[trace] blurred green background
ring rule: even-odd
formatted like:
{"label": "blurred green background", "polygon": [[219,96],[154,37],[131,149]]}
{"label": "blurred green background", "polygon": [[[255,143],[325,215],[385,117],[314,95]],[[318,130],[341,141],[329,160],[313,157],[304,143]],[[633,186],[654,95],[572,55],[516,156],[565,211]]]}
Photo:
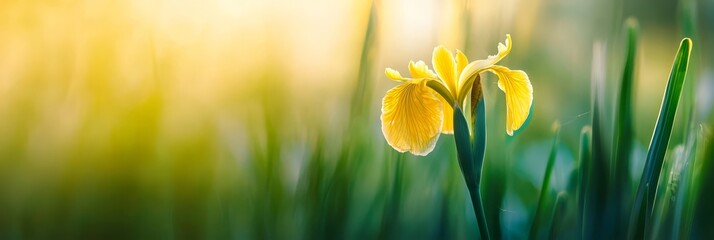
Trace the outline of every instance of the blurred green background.
{"label": "blurred green background", "polygon": [[[635,137],[632,178],[638,179],[679,40],[691,36],[694,46],[690,69],[682,101],[692,109],[696,124],[708,121],[714,101],[714,70],[711,66],[714,37],[714,0],[691,0],[535,0],[473,1],[395,0],[373,1],[283,0],[145,0],[111,1],[51,0],[5,0],[0,3],[0,239],[49,238],[91,239],[162,238],[256,239],[475,238],[478,232],[466,189],[457,165],[452,135],[442,135],[434,152],[425,158],[401,154],[390,148],[381,134],[379,116],[382,96],[394,83],[382,74],[387,66],[406,73],[409,60],[430,60],[434,45],[462,49],[472,61],[496,53],[496,45],[510,32],[514,48],[503,65],[528,72],[535,92],[531,119],[513,138],[505,135],[505,105],[494,76],[484,75],[489,130],[483,188],[489,222],[498,229],[493,235],[516,240],[527,237],[554,135],[553,126],[557,121],[561,127],[557,159],[552,180],[554,192],[565,191],[576,165],[581,128],[591,122],[591,79],[604,79],[603,110],[605,125],[611,128],[618,85],[625,59],[625,18],[637,18],[640,28],[634,99]],[[688,131],[676,124],[670,147],[684,142]],[[574,236],[575,227],[564,223],[561,236]],[[597,54],[604,56],[600,64],[592,60]]]}

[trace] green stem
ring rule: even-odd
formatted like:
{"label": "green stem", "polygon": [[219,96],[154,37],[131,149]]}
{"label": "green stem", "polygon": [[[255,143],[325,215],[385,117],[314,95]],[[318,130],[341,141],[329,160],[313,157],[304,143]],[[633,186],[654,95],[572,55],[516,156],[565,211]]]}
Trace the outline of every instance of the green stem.
{"label": "green stem", "polygon": [[472,90],[472,97],[471,102],[472,106],[472,124],[473,148],[474,154],[473,156],[475,180],[476,181],[474,190],[470,190],[473,204],[479,226],[481,237],[483,239],[490,239],[490,234],[483,206],[483,203],[480,192],[481,180],[485,151],[486,137],[485,114],[485,103],[481,88],[480,75],[476,75]]}
{"label": "green stem", "polygon": [[[480,233],[482,239],[489,240],[490,237],[483,207],[482,199],[480,193],[480,181],[483,159],[483,154],[474,155],[472,141],[469,131],[467,122],[460,107],[454,104],[454,137],[457,149],[458,161],[460,168],[470,194]],[[479,144],[485,144],[484,141],[478,140]],[[480,160],[473,157],[475,156],[480,157]],[[479,112],[483,117],[483,111]]]}
{"label": "green stem", "polygon": [[489,240],[490,236],[485,216],[485,213],[483,208],[483,204],[480,192],[480,186],[475,186],[473,187],[469,187],[469,191],[471,198],[479,230],[480,236],[482,240]]}

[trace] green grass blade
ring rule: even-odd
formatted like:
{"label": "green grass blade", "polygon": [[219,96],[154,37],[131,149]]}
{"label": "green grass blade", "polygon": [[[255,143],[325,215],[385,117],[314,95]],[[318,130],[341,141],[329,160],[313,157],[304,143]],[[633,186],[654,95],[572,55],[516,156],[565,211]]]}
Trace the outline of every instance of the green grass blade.
{"label": "green grass blade", "polygon": [[671,151],[667,155],[662,166],[661,174],[664,174],[660,178],[656,189],[652,219],[648,232],[649,236],[672,236],[673,222],[672,216],[673,208],[681,201],[674,195],[681,184],[680,178],[685,161],[685,145],[678,145]]}
{"label": "green grass blade", "polygon": [[[687,79],[685,81],[680,107],[681,109],[675,121],[674,129],[685,129],[688,131],[675,132],[672,138],[676,141],[688,141],[692,139],[687,136],[696,135],[698,121],[698,117],[695,110],[696,98],[696,91],[695,87],[698,86],[698,74],[700,67],[698,66],[700,61],[691,61],[688,67]],[[697,20],[697,0],[679,0],[679,18],[681,33],[685,36],[695,40],[699,39]],[[691,56],[692,59],[702,59],[696,51]]]}
{"label": "green grass blade", "polygon": [[621,81],[615,125],[615,132],[613,164],[612,188],[611,210],[613,210],[615,235],[621,238],[626,236],[627,230],[629,202],[631,188],[630,171],[630,157],[634,141],[633,112],[632,99],[633,99],[635,63],[636,55],[638,32],[638,25],[635,19],[628,19],[627,23],[628,35],[627,51],[625,64]]}
{"label": "green grass blade", "polygon": [[696,160],[697,164],[695,172],[695,179],[691,187],[696,190],[694,196],[696,196],[692,224],[691,235],[686,236],[691,239],[705,239],[714,235],[714,229],[712,225],[714,222],[714,193],[711,189],[714,189],[714,134],[710,134],[703,150],[704,154]]}
{"label": "green grass blade", "polygon": [[605,145],[604,130],[605,125],[602,120],[603,113],[601,109],[604,101],[605,61],[605,48],[603,44],[596,43],[594,48],[592,82],[593,99],[592,104],[592,128],[591,137],[592,145],[591,150],[592,156],[588,164],[588,170],[586,173],[587,181],[585,209],[584,238],[588,239],[597,236],[609,235],[611,229],[605,226],[606,218],[603,212],[607,207],[609,171],[609,156],[610,154]]}
{"label": "green grass blade", "polygon": [[554,139],[553,140],[553,144],[550,152],[543,179],[539,198],[536,210],[530,230],[529,235],[529,239],[539,239],[539,231],[543,225],[546,220],[551,221],[547,219],[543,216],[546,212],[547,199],[551,192],[550,186],[552,173],[556,158],[557,154],[558,143],[558,139],[560,128],[559,126],[556,126]]}
{"label": "green grass blade", "polygon": [[586,221],[585,206],[588,189],[588,179],[589,167],[591,160],[592,153],[591,148],[591,128],[588,126],[584,126],[581,132],[580,143],[580,149],[578,163],[578,187],[577,192],[578,212],[577,216],[579,216],[577,228],[580,232],[580,237],[585,238],[584,224]]}
{"label": "green grass blade", "polygon": [[369,131],[365,130],[366,125],[361,123],[369,121],[372,107],[371,102],[373,92],[372,75],[376,53],[374,46],[377,38],[377,17],[376,6],[371,2],[361,53],[357,77],[354,89],[351,95],[350,115],[346,131],[351,137],[346,139],[346,142],[340,150],[338,161],[334,173],[328,179],[327,196],[325,200],[325,210],[323,222],[329,223],[331,227],[325,229],[323,238],[343,238],[346,234],[346,228],[349,221],[353,197],[352,192],[356,182],[349,180],[358,178],[358,170],[365,164],[364,156],[374,155],[372,143],[366,140],[370,138],[366,135]]}
{"label": "green grass blade", "polygon": [[313,154],[307,161],[304,173],[301,177],[299,184],[303,186],[302,199],[307,215],[307,219],[305,225],[304,237],[307,239],[311,239],[318,238],[319,234],[323,232],[325,225],[322,217],[319,213],[324,212],[320,208],[325,204],[321,201],[325,198],[324,183],[325,169],[323,147],[323,137],[319,136],[315,144],[314,144],[312,152]]}
{"label": "green grass blade", "polygon": [[692,222],[696,197],[696,186],[695,168],[697,165],[698,158],[702,153],[701,149],[705,148],[702,143],[706,140],[703,128],[699,128],[694,137],[693,135],[694,140],[688,143],[689,147],[687,159],[681,178],[682,185],[677,194],[677,198],[681,199],[679,204],[676,206],[674,219],[673,223],[674,229],[671,236],[674,239],[687,239],[692,228]]}
{"label": "green grass blade", "polygon": [[566,220],[567,209],[568,199],[568,194],[565,192],[560,192],[557,196],[553,209],[551,216],[551,225],[549,234],[548,239],[560,239],[559,236],[566,228],[564,227]]}
{"label": "green grass blade", "polygon": [[382,217],[382,223],[380,228],[379,239],[390,239],[397,238],[396,234],[398,233],[397,229],[399,218],[402,195],[403,181],[404,169],[405,153],[398,153],[399,155],[395,160],[393,173],[391,181],[391,193],[388,195]]}
{"label": "green grass blade", "polygon": [[[674,119],[685,79],[691,51],[692,43],[688,37],[681,41],[680,47],[672,68],[653,136],[649,146],[644,169],[639,185],[631,213],[630,229],[629,233],[630,237],[644,233],[644,227],[649,223],[648,219],[652,212],[655,190],[653,185],[657,183],[671,133]],[[642,209],[646,211],[644,214],[641,213]]]}
{"label": "green grass blade", "polygon": [[351,125],[360,125],[369,119],[369,114],[371,107],[371,99],[373,94],[372,85],[372,70],[376,53],[374,50],[374,46],[377,38],[376,33],[378,32],[376,28],[377,22],[377,17],[376,6],[372,2],[370,9],[367,27],[364,37],[360,58],[360,62],[356,85],[352,94],[351,105]]}

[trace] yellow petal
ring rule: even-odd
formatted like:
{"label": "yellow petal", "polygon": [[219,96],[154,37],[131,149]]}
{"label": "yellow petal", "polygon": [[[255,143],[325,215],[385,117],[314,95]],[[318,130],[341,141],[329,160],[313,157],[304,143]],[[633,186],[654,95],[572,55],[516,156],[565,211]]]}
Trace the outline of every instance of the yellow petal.
{"label": "yellow petal", "polygon": [[453,134],[453,118],[454,112],[453,108],[445,99],[441,98],[443,107],[443,121],[441,133],[448,134]]}
{"label": "yellow petal", "polygon": [[415,63],[410,61],[409,68],[410,73],[413,79],[414,78],[429,78],[436,79],[436,75],[433,71],[429,70],[428,66],[422,61],[419,61]]}
{"label": "yellow petal", "polygon": [[434,49],[432,59],[432,63],[435,70],[437,74],[440,78],[454,95],[457,91],[457,87],[456,83],[457,81],[456,64],[453,57],[452,53],[442,46],[439,46]]}
{"label": "yellow petal", "polygon": [[502,66],[496,65],[489,69],[499,77],[498,86],[505,94],[507,110],[507,117],[506,130],[509,135],[513,135],[513,131],[518,130],[528,117],[532,103],[533,97],[533,90],[529,78],[525,72],[518,70],[511,70]]}
{"label": "yellow petal", "polygon": [[406,78],[402,77],[400,73],[398,71],[391,68],[386,68],[385,71],[385,75],[389,78],[396,81],[403,82],[409,80]]}
{"label": "yellow petal", "polygon": [[460,74],[469,62],[468,63],[468,59],[462,51],[457,50],[456,56],[457,74]]}
{"label": "yellow petal", "polygon": [[423,81],[417,82],[407,82],[395,87],[388,91],[382,102],[382,113],[381,118],[383,134],[389,145],[398,151],[403,152],[408,151],[415,155],[425,155],[432,151],[438,139],[443,121],[443,110],[442,101],[436,93],[425,85]]}
{"label": "yellow petal", "polygon": [[511,52],[512,43],[510,34],[507,34],[506,37],[505,44],[501,43],[498,44],[498,51],[497,55],[493,56],[489,56],[487,59],[493,62],[490,64],[495,64]]}
{"label": "yellow petal", "polygon": [[[474,75],[479,73],[496,64],[497,63],[510,53],[512,45],[510,34],[507,34],[506,37],[505,44],[501,43],[498,44],[498,53],[495,55],[489,55],[486,59],[478,60],[472,62],[466,66],[459,76],[459,81],[462,85],[466,80]],[[459,87],[464,87],[463,85]]]}

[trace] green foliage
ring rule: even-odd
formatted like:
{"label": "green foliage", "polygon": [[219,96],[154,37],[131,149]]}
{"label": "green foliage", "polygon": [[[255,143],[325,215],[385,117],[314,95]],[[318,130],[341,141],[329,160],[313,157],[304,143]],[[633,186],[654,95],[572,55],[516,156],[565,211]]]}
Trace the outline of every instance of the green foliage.
{"label": "green foliage", "polygon": [[[540,239],[542,235],[538,232],[547,228],[544,222],[548,222],[555,221],[554,217],[558,211],[560,205],[564,205],[565,198],[559,196],[556,201],[553,209],[552,214],[548,214],[550,221],[546,220],[544,216],[546,212],[547,201],[549,201],[552,190],[550,187],[552,174],[557,154],[559,130],[560,126],[557,126],[553,143],[545,170],[537,205],[529,233],[529,239]],[[554,229],[552,226],[550,229]]]}
{"label": "green foliage", "polygon": [[[480,129],[480,133],[475,136],[477,141],[474,141],[470,133],[467,121],[461,109],[458,105],[454,105],[454,135],[457,151],[458,160],[465,182],[470,194],[472,203],[479,228],[481,239],[490,239],[489,230],[484,211],[480,190],[482,165],[483,161],[483,147],[472,148],[475,146],[481,146],[485,144],[482,137],[478,135],[484,135],[483,128],[483,123],[476,122],[473,129]],[[478,109],[477,116],[484,116],[483,107],[475,107]],[[474,155],[474,150],[480,151]],[[483,117],[477,118],[483,121]],[[474,157],[479,155],[481,158]],[[483,102],[479,104],[483,106]]]}
{"label": "green foliage", "polygon": [[691,39],[685,38],[682,41],[674,62],[665,93],[656,127],[655,128],[649,148],[645,164],[645,168],[642,175],[632,209],[630,229],[630,235],[633,236],[639,235],[647,230],[652,224],[651,219],[653,211],[657,183],[661,172],[664,159],[672,129],[673,124],[688,67],[692,44]]}
{"label": "green foliage", "polygon": [[576,173],[578,181],[577,190],[578,197],[577,198],[577,230],[576,228],[578,238],[586,238],[589,233],[585,230],[587,224],[593,221],[592,217],[592,213],[585,211],[593,208],[586,204],[590,204],[589,198],[592,199],[589,191],[588,193],[590,180],[588,177],[592,176],[591,172],[590,172],[592,160],[591,139],[591,130],[589,126],[584,126],[581,132],[579,148],[579,152],[578,165]]}
{"label": "green foliage", "polygon": [[621,238],[626,236],[628,230],[626,227],[629,222],[629,200],[632,193],[632,187],[630,183],[630,169],[633,144],[635,144],[633,110],[635,64],[638,36],[638,24],[636,20],[632,19],[628,19],[627,24],[627,48],[624,68],[620,84],[616,114],[612,166],[611,191],[610,206],[613,216],[613,225],[615,229],[614,235]]}
{"label": "green foliage", "polygon": [[702,156],[696,160],[696,169],[693,177],[694,181],[692,186],[695,192],[689,196],[694,198],[694,204],[693,209],[697,209],[693,212],[694,218],[692,222],[691,235],[679,235],[695,239],[703,239],[713,235],[714,234],[714,230],[711,226],[712,221],[714,221],[714,206],[711,204],[714,199],[714,193],[710,190],[714,189],[714,175],[710,174],[714,169],[714,134],[710,133],[705,143]]}

